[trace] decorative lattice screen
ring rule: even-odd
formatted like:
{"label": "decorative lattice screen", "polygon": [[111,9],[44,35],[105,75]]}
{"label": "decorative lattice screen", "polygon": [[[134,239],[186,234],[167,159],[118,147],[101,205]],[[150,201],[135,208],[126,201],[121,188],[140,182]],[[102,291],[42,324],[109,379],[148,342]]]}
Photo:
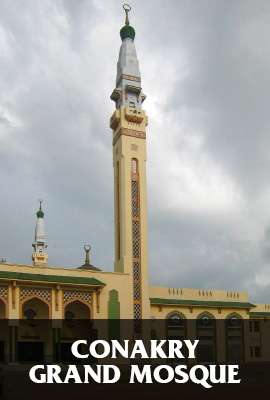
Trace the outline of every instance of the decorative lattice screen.
{"label": "decorative lattice screen", "polygon": [[26,288],[21,288],[20,292],[20,296],[21,300],[24,300],[28,298],[37,297],[49,303],[51,302],[51,289],[42,288],[38,288],[24,287]]}
{"label": "decorative lattice screen", "polygon": [[142,318],[141,307],[141,243],[140,220],[140,207],[139,184],[138,161],[133,158],[131,168],[131,199],[132,221],[132,244],[133,266],[133,309],[134,319],[137,320]]}
{"label": "decorative lattice screen", "polygon": [[87,291],[71,290],[65,290],[64,293],[63,298],[64,296],[64,304],[68,303],[69,302],[78,300],[79,301],[81,300],[89,304],[93,303],[92,302],[92,292]]}

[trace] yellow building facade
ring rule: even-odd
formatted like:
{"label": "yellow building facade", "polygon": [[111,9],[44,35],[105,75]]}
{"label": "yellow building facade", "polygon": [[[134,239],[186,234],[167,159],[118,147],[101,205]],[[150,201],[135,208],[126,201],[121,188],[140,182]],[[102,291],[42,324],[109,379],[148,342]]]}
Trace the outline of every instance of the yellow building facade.
{"label": "yellow building facade", "polygon": [[[142,91],[140,71],[134,43],[135,31],[129,22],[127,9],[125,24],[119,33],[122,40],[117,68],[116,84],[110,98],[115,102],[115,109],[110,119],[110,126],[112,130],[112,141],[114,176],[115,253],[114,272],[105,272],[91,265],[89,258],[89,249],[86,247],[86,263],[78,268],[70,268],[49,266],[44,225],[44,214],[41,203],[38,211],[32,257],[33,265],[0,263],[0,318],[10,320],[9,332],[13,345],[11,360],[16,359],[15,348],[17,342],[33,342],[33,336],[30,341],[23,333],[18,333],[16,321],[41,319],[55,321],[75,318],[79,319],[104,320],[128,319],[143,320],[148,319],[153,321],[161,319],[170,320],[219,320],[240,319],[247,320],[252,317],[262,321],[270,319],[270,305],[250,303],[247,292],[180,288],[152,287],[149,283],[148,272],[147,212],[146,151],[148,117],[142,107],[145,96]],[[247,346],[246,357],[252,357],[256,353],[260,357],[259,345],[262,334],[267,336],[270,332],[254,329],[250,325],[251,344]],[[0,330],[0,341],[4,342],[4,336],[8,333]],[[188,330],[188,326],[180,323],[177,328]]]}

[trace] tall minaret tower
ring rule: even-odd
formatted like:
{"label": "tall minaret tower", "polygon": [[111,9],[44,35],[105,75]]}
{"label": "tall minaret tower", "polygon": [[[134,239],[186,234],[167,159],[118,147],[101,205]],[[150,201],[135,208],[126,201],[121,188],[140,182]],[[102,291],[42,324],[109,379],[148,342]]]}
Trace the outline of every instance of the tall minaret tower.
{"label": "tall minaret tower", "polygon": [[37,218],[35,230],[35,237],[33,245],[32,243],[33,250],[34,248],[32,255],[33,265],[38,266],[46,266],[48,261],[48,255],[46,251],[47,248],[45,232],[44,217],[44,213],[42,209],[42,200],[40,200],[40,205],[39,209],[36,214]]}
{"label": "tall minaret tower", "polygon": [[147,243],[147,204],[146,181],[146,135],[147,117],[142,108],[142,104],[146,96],[142,93],[140,71],[134,42],[135,30],[129,23],[128,13],[131,8],[126,3],[123,7],[126,13],[125,24],[120,31],[122,42],[120,49],[117,67],[116,87],[110,97],[115,103],[116,108],[110,120],[110,126],[113,131],[113,154],[114,176],[115,216],[115,271],[129,273],[131,281],[132,291],[133,315],[134,319],[144,319],[149,318],[150,308],[148,290],[148,266]]}

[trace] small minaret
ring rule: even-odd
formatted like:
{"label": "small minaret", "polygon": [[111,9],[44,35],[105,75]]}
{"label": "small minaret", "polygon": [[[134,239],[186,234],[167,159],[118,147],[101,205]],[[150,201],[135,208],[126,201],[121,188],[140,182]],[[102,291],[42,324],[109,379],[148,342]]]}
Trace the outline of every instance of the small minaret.
{"label": "small minaret", "polygon": [[47,247],[46,241],[45,230],[44,217],[44,213],[42,209],[42,200],[40,200],[40,205],[39,209],[36,214],[37,218],[35,230],[35,237],[33,245],[32,243],[33,250],[34,248],[32,255],[33,265],[38,266],[46,266],[48,262],[48,255],[46,251]]}
{"label": "small minaret", "polygon": [[100,269],[92,265],[90,261],[90,256],[91,246],[89,245],[84,245],[85,256],[85,260],[83,265],[79,267],[78,268],[78,269],[82,269],[96,271],[100,271]]}

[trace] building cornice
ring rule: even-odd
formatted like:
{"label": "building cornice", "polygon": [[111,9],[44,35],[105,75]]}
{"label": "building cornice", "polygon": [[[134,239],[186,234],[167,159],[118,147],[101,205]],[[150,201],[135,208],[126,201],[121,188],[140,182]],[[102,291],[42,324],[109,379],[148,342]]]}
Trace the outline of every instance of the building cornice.
{"label": "building cornice", "polygon": [[55,284],[56,283],[66,284],[81,285],[96,286],[98,287],[105,286],[105,284],[96,278],[71,276],[41,274],[29,273],[25,273],[9,271],[0,271],[0,280],[7,280],[26,281],[30,282],[43,283],[43,282]]}
{"label": "building cornice", "polygon": [[233,308],[237,308],[250,309],[254,307],[255,307],[255,305],[248,302],[241,302],[219,301],[214,301],[192,300],[173,299],[155,298],[150,298],[150,304],[152,305],[163,306],[180,305],[187,306],[210,307]]}

